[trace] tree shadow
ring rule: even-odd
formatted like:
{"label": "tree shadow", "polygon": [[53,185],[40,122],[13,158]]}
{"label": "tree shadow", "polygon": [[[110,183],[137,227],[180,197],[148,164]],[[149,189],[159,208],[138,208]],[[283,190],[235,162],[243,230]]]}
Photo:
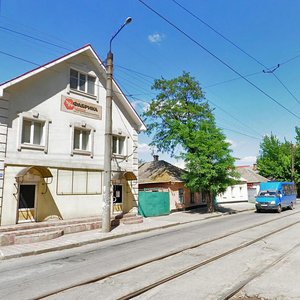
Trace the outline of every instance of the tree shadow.
{"label": "tree shadow", "polygon": [[215,205],[215,211],[217,212],[231,214],[236,214],[237,212],[236,210],[231,208],[222,206],[220,205]]}
{"label": "tree shadow", "polygon": [[[205,205],[200,207],[187,209],[183,212],[190,214],[211,214],[208,210],[207,205]],[[237,213],[237,210],[227,207],[226,207],[219,205],[215,205],[215,211],[213,212],[225,213],[229,214],[233,214]]]}

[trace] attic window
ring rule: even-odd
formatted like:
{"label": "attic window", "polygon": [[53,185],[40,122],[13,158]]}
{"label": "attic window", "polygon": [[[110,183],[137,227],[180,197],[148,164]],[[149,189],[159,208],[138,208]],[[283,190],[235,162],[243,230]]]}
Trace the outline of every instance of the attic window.
{"label": "attic window", "polygon": [[93,76],[87,75],[89,74],[82,73],[73,69],[70,69],[70,88],[76,90],[93,95],[95,94],[95,86],[96,78]]}

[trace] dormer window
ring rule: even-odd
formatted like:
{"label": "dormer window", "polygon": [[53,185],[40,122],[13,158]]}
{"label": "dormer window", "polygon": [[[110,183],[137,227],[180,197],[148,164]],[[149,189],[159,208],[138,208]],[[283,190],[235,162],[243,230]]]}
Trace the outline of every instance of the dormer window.
{"label": "dormer window", "polygon": [[93,76],[87,75],[89,74],[82,73],[73,69],[70,69],[70,88],[75,90],[79,91],[93,95],[95,95],[95,86],[96,78]]}

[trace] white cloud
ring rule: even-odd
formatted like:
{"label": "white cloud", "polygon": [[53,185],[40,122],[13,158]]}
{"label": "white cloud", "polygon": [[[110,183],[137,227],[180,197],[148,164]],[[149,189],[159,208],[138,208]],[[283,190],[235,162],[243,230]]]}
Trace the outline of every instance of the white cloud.
{"label": "white cloud", "polygon": [[138,143],[138,151],[139,155],[141,153],[149,153],[151,152],[151,148],[148,144],[144,143]]}
{"label": "white cloud", "polygon": [[173,163],[176,167],[182,168],[180,169],[185,169],[185,162],[182,160],[178,160],[180,161],[175,161],[177,162]]}
{"label": "white cloud", "polygon": [[144,101],[139,100],[135,100],[131,102],[131,105],[135,108],[133,109],[138,110],[141,106],[142,108],[143,113],[149,106],[149,103],[147,103]]}
{"label": "white cloud", "polygon": [[236,160],[236,165],[240,165],[238,166],[245,165],[250,165],[250,166],[256,163],[256,161],[257,157],[255,156],[247,156],[245,157],[244,157],[240,159],[237,162]]}
{"label": "white cloud", "polygon": [[152,43],[159,43],[163,40],[165,36],[164,34],[154,33],[150,35],[148,35],[148,40]]}
{"label": "white cloud", "polygon": [[226,143],[227,141],[230,145],[230,148],[233,149],[237,147],[237,143],[235,141],[228,139],[226,139]]}

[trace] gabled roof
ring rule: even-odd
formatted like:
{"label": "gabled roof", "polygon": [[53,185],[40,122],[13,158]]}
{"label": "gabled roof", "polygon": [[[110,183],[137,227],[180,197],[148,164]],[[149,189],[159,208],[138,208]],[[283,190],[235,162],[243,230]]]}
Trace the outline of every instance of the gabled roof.
{"label": "gabled roof", "polygon": [[[82,47],[67,54],[45,64],[23,74],[5,82],[0,84],[0,97],[3,96],[4,90],[26,79],[34,76],[48,69],[52,68],[58,64],[63,62],[73,57],[83,53],[89,57],[90,57],[101,74],[106,78],[106,70],[104,65],[90,44],[89,44]],[[117,98],[120,103],[126,110],[133,121],[137,126],[137,131],[142,131],[147,130],[143,122],[122,91],[115,81],[113,79],[113,86],[114,98]]]}
{"label": "gabled roof", "polygon": [[163,160],[159,160],[157,161],[153,161],[145,163],[139,166],[139,173],[138,180],[139,184],[151,183],[155,183],[178,182],[184,182],[181,178],[185,171],[184,170],[173,165]]}
{"label": "gabled roof", "polygon": [[237,170],[241,176],[247,180],[247,183],[257,183],[270,181],[268,179],[260,175],[254,170],[249,166],[239,166],[241,167],[237,167]]}

